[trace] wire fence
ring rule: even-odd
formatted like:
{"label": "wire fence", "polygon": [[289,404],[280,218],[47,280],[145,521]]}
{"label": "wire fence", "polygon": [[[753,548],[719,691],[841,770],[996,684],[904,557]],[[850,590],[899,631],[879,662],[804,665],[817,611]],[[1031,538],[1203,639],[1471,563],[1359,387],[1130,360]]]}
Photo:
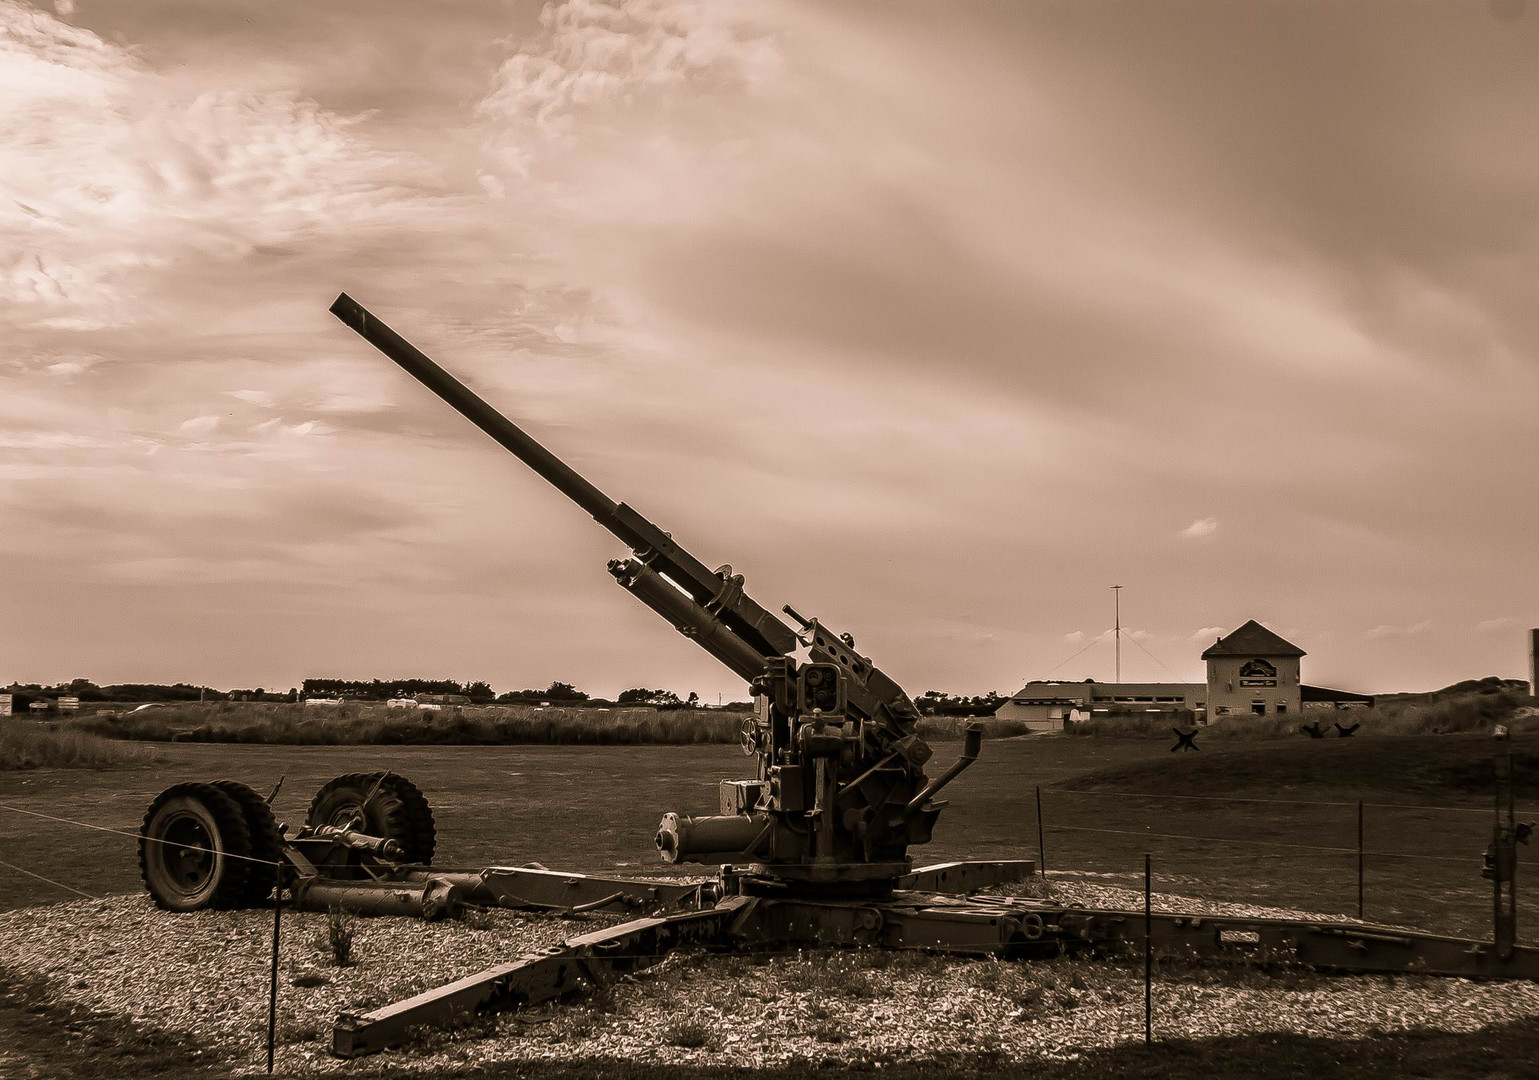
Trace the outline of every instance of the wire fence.
{"label": "wire fence", "polygon": [[[1480,873],[1495,810],[1431,804],[1089,790],[1050,786],[1037,789],[1035,829],[1042,866],[1130,877],[1138,854],[1153,849],[1162,880],[1201,888],[1204,896],[1335,914],[1378,917],[1479,937],[1489,934],[1493,884]],[[1535,907],[1520,894],[1522,908]]]}
{"label": "wire fence", "polygon": [[[1480,857],[1490,833],[1485,821],[1495,811],[1468,807],[1347,800],[1323,800],[1111,791],[1048,786],[1036,789],[1036,830],[1042,881],[1080,873],[1121,881],[1128,890],[1142,889],[1146,910],[1151,888],[1199,891],[1204,897],[1339,914],[1365,914],[1484,938],[1490,929],[1491,885],[1480,876]],[[267,1068],[271,1073],[276,1049],[279,949],[282,933],[283,893],[275,889],[267,1001]],[[169,843],[131,831],[0,802],[0,811],[136,842]],[[0,867],[79,897],[95,899],[93,892],[2,859]],[[282,862],[178,843],[178,847],[268,866],[278,882]],[[776,949],[762,955],[784,957],[804,955],[803,949]],[[1145,931],[1145,1002],[1149,1001],[1149,953]],[[1283,839],[1281,830],[1303,831],[1303,839]],[[1395,842],[1413,842],[1419,851],[1394,847]],[[1088,837],[1103,841],[1095,846],[1072,841]],[[1144,1014],[1146,1038],[1152,1029],[1149,1012]]]}
{"label": "wire fence", "polygon": [[[158,844],[176,848],[182,852],[193,852],[267,867],[273,878],[273,914],[270,969],[266,1005],[266,1073],[270,1076],[274,1072],[276,1045],[279,959],[284,901],[282,877],[283,861],[264,859],[216,848],[150,836],[138,831],[133,832],[0,803],[0,810],[85,830],[131,839],[137,844]],[[101,899],[94,894],[0,859],[0,866],[87,899]]]}

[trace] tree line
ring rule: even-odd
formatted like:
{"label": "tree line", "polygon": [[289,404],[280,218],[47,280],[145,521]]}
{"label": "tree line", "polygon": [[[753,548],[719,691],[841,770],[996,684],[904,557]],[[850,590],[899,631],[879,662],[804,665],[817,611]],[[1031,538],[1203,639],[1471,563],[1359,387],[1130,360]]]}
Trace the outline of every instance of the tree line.
{"label": "tree line", "polygon": [[464,697],[474,704],[532,704],[608,706],[618,705],[693,708],[701,705],[698,693],[691,691],[684,697],[671,690],[637,687],[624,690],[613,701],[595,697],[569,683],[555,680],[544,689],[520,689],[498,693],[487,682],[421,678],[352,680],[314,677],[286,691],[261,688],[223,690],[187,683],[162,684],[130,683],[99,685],[88,679],[80,678],[55,684],[13,684],[4,688],[22,709],[34,701],[55,701],[61,697],[74,697],[83,702],[156,702],[237,701],[295,702],[307,697],[341,698],[363,701],[378,701],[427,695]]}
{"label": "tree line", "polygon": [[[225,690],[185,683],[163,684],[128,683],[99,685],[85,678],[51,685],[14,683],[6,689],[17,697],[23,707],[32,700],[54,700],[67,695],[85,702],[127,702],[244,701],[294,702],[306,697],[342,698],[365,701],[382,701],[425,694],[464,697],[474,704],[529,704],[695,708],[702,704],[696,691],[681,697],[676,691],[638,687],[623,690],[614,700],[596,698],[566,682],[556,680],[543,689],[525,689],[496,692],[487,682],[421,678],[352,680],[314,677],[287,691],[262,688]],[[921,715],[967,715],[994,710],[1006,699],[992,690],[985,695],[959,695],[931,689],[914,701]],[[748,702],[733,702],[733,706],[745,706]]]}

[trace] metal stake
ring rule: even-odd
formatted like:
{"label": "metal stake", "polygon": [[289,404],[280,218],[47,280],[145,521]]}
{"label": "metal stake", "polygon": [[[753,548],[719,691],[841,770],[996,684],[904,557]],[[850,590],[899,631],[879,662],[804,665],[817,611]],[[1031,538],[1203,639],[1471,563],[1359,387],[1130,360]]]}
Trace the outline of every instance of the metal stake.
{"label": "metal stake", "polygon": [[1037,826],[1039,845],[1039,857],[1038,864],[1045,885],[1046,866],[1045,861],[1045,847],[1041,788],[1038,784],[1035,789]]}
{"label": "metal stake", "polygon": [[1509,730],[1505,725],[1497,725],[1493,733],[1495,741],[1495,808],[1489,870],[1494,886],[1494,919],[1493,942],[1498,958],[1506,962],[1513,956],[1516,945],[1517,904],[1516,893],[1517,846],[1521,834],[1526,840],[1527,828],[1520,834],[1516,821],[1512,777],[1512,756]]}
{"label": "metal stake", "polygon": [[283,883],[281,862],[275,868],[274,913],[272,953],[270,975],[266,1071],[269,1076],[274,1072],[277,989],[278,985],[279,951],[281,928],[282,894]]}
{"label": "metal stake", "polygon": [[1364,900],[1364,876],[1365,858],[1364,835],[1364,802],[1359,799],[1357,807],[1357,916],[1360,920],[1364,918],[1365,907]]}
{"label": "metal stake", "polygon": [[1151,892],[1151,859],[1149,853],[1145,853],[1144,864],[1144,955],[1145,962],[1144,983],[1145,1040],[1147,1046],[1152,1043],[1152,915]]}

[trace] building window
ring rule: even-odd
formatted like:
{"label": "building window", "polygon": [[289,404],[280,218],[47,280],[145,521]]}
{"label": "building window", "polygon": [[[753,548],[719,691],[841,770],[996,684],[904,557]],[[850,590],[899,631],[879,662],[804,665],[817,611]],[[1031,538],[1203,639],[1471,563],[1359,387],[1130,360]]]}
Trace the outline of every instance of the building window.
{"label": "building window", "polygon": [[1257,658],[1249,660],[1242,664],[1239,670],[1239,679],[1241,687],[1269,687],[1277,685],[1277,671],[1275,666],[1265,659]]}
{"label": "building window", "polygon": [[1279,715],[1283,715],[1287,713],[1287,702],[1279,700],[1276,704],[1275,712]]}
{"label": "building window", "polygon": [[1258,700],[1253,700],[1251,704],[1251,710],[1253,714],[1263,716],[1266,714],[1266,705],[1264,701]]}

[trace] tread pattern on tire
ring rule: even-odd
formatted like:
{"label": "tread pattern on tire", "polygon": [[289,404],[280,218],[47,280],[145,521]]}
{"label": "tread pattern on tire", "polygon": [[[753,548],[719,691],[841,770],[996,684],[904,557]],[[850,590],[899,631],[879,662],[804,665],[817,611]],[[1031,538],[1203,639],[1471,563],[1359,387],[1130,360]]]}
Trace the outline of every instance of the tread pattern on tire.
{"label": "tread pattern on tire", "polygon": [[381,790],[388,788],[401,800],[406,810],[408,828],[411,834],[411,839],[408,849],[408,861],[430,865],[436,849],[436,828],[435,821],[429,802],[416,785],[406,778],[397,774],[388,773],[381,784]]}
{"label": "tread pattern on tire", "polygon": [[395,773],[374,772],[345,774],[330,781],[317,792],[307,816],[307,823],[313,826],[332,823],[326,807],[333,802],[345,802],[349,797],[360,804],[378,783],[378,789],[369,809],[375,828],[402,845],[404,862],[430,864],[436,847],[436,829],[431,809],[425,797],[411,781]]}
{"label": "tread pattern on tire", "polygon": [[[277,821],[265,799],[247,784],[233,780],[218,780],[211,785],[230,797],[242,810],[250,836],[250,853],[253,858],[273,863],[282,863],[283,841],[278,829]],[[275,868],[252,862],[248,867],[248,878],[244,897],[248,906],[262,905],[267,902],[274,888],[276,873]]]}
{"label": "tread pattern on tire", "polygon": [[183,797],[200,801],[208,811],[219,834],[215,845],[227,855],[236,857],[220,859],[217,871],[219,879],[207,901],[199,906],[205,908],[236,908],[244,906],[250,868],[254,865],[244,858],[250,855],[251,837],[242,808],[232,797],[210,783],[181,783],[162,791],[147,809],[140,831],[139,858],[141,878],[157,906],[172,911],[195,910],[175,906],[158,893],[152,884],[149,863],[149,848],[160,845],[150,838],[150,829],[157,816],[168,802]]}

